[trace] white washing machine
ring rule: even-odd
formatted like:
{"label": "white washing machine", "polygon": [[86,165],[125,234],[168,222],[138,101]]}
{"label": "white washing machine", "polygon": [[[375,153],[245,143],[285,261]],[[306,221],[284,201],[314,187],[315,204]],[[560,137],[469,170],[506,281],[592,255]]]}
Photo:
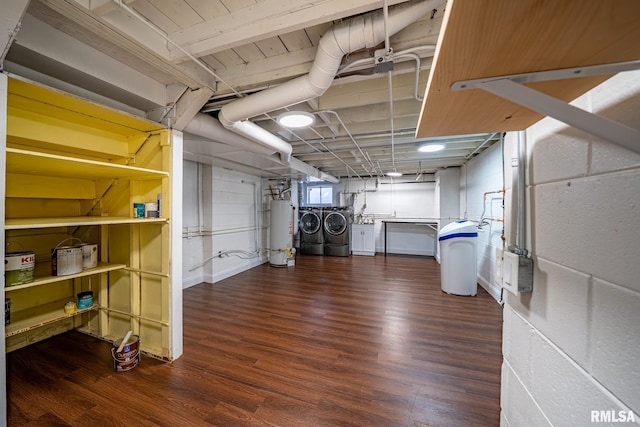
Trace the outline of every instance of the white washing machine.
{"label": "white washing machine", "polygon": [[299,208],[299,223],[300,247],[300,251],[302,254],[323,255],[324,251],[324,243],[323,220],[322,209],[318,208],[304,207]]}
{"label": "white washing machine", "polygon": [[351,208],[345,207],[334,207],[332,208],[324,208],[323,213],[324,245],[324,254],[332,256],[350,256],[350,239],[352,216],[352,212]]}

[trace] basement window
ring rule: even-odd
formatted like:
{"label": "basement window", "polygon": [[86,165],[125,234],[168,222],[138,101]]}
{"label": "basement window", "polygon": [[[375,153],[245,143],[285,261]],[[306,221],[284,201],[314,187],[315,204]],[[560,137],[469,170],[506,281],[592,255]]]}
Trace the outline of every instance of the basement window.
{"label": "basement window", "polygon": [[334,190],[335,186],[333,184],[317,178],[309,176],[298,182],[298,199],[300,207],[330,207],[335,205],[335,200],[334,200],[336,193]]}
{"label": "basement window", "polygon": [[307,186],[307,205],[318,206],[331,206],[333,199],[333,186]]}

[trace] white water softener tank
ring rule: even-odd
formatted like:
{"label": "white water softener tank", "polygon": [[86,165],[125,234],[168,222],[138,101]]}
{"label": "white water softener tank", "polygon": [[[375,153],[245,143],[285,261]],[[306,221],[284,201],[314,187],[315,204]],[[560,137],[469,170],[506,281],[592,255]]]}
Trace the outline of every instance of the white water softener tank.
{"label": "white water softener tank", "polygon": [[458,221],[445,226],[440,230],[439,237],[441,261],[441,288],[444,292],[456,295],[475,296],[477,292],[477,242],[478,232],[477,227],[472,221]]}
{"label": "white water softener tank", "polygon": [[270,246],[269,257],[271,265],[281,267],[288,265],[289,259],[293,259],[293,230],[294,226],[293,217],[293,208],[289,200],[272,200],[270,211]]}

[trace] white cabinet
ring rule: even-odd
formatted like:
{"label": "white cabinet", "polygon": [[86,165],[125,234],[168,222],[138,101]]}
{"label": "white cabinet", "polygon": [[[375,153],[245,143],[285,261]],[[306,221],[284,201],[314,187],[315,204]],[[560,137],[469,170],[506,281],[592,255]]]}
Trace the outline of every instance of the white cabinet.
{"label": "white cabinet", "polygon": [[374,224],[352,224],[352,238],[351,243],[353,255],[375,256],[375,247]]}

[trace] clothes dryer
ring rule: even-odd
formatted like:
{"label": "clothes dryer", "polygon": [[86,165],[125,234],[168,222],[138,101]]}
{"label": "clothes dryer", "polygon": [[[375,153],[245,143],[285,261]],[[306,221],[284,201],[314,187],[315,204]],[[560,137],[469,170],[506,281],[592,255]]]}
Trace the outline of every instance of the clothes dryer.
{"label": "clothes dryer", "polygon": [[352,212],[351,208],[343,207],[324,208],[323,215],[324,241],[324,254],[334,256],[350,256],[350,240],[352,216]]}
{"label": "clothes dryer", "polygon": [[299,210],[300,251],[302,254],[323,255],[324,251],[323,243],[324,243],[323,220],[322,209],[318,208],[302,207]]}

